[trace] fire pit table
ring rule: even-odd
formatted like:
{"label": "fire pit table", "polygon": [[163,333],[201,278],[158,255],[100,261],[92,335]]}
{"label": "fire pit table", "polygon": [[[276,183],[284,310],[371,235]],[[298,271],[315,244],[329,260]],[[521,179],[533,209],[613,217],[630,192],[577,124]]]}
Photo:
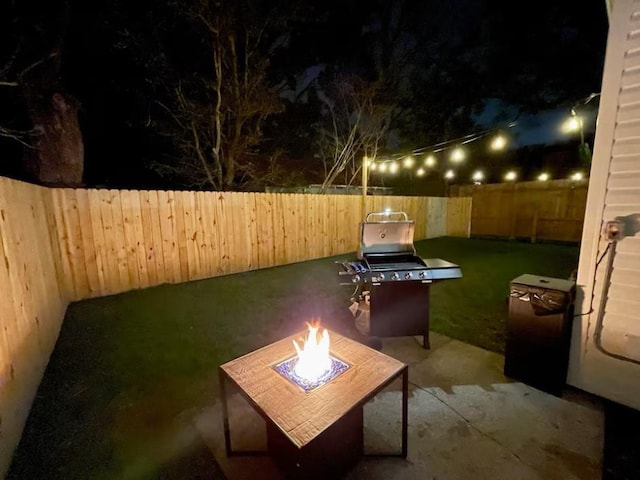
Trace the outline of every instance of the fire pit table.
{"label": "fire pit table", "polygon": [[363,406],[378,393],[397,379],[402,377],[402,405],[401,452],[375,456],[407,456],[407,424],[408,366],[400,361],[336,333],[330,332],[331,342],[330,355],[339,365],[336,374],[320,385],[301,386],[282,373],[282,366],[296,354],[291,341],[303,335],[299,333],[244,355],[220,366],[219,374],[222,402],[226,456],[258,453],[232,450],[226,390],[227,381],[236,386],[249,403],[266,421],[267,439],[267,452],[288,478],[331,478],[346,472],[363,456]]}

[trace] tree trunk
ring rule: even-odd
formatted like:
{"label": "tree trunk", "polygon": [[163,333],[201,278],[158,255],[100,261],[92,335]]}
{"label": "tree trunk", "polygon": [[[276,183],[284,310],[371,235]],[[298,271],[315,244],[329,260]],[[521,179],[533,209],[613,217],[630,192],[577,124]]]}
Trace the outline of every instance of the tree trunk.
{"label": "tree trunk", "polygon": [[84,155],[84,147],[77,114],[78,110],[78,102],[70,96],[57,92],[50,94],[43,94],[37,91],[27,91],[27,97],[28,109],[35,134],[33,149],[27,149],[25,153],[25,167],[29,176],[37,183],[54,186],[81,186],[83,177]]}

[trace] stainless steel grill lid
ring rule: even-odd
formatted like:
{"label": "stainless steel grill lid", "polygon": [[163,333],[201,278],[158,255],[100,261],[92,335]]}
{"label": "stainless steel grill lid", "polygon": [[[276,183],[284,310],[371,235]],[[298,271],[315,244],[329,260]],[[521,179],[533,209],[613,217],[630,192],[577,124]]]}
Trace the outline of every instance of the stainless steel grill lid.
{"label": "stainless steel grill lid", "polygon": [[360,245],[358,252],[358,258],[363,260],[366,256],[385,255],[415,255],[416,251],[413,243],[415,224],[414,220],[409,220],[406,212],[372,212],[366,215],[365,221],[360,223],[361,238]]}

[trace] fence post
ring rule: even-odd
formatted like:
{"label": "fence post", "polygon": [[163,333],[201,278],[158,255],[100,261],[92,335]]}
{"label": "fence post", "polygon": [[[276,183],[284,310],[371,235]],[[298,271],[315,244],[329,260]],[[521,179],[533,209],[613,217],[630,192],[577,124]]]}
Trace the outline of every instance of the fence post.
{"label": "fence post", "polygon": [[511,221],[510,230],[510,234],[509,239],[513,241],[516,237],[516,231],[517,209],[518,208],[517,201],[517,186],[515,182],[512,185],[512,201],[510,202],[512,211],[511,212],[511,216],[510,223]]}

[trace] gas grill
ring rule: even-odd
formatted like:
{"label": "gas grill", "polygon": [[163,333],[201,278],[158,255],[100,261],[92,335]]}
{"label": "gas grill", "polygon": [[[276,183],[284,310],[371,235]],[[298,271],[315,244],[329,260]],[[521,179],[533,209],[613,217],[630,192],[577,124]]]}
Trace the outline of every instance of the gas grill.
{"label": "gas grill", "polygon": [[356,289],[352,302],[351,309],[356,317],[356,326],[363,333],[381,337],[423,335],[423,348],[429,348],[429,304],[430,286],[435,282],[463,277],[459,266],[442,259],[424,259],[416,255],[416,251],[413,242],[415,222],[409,219],[405,212],[370,212],[360,226],[360,244],[357,254],[357,259],[336,262],[342,267],[339,273],[342,285],[355,285]]}

